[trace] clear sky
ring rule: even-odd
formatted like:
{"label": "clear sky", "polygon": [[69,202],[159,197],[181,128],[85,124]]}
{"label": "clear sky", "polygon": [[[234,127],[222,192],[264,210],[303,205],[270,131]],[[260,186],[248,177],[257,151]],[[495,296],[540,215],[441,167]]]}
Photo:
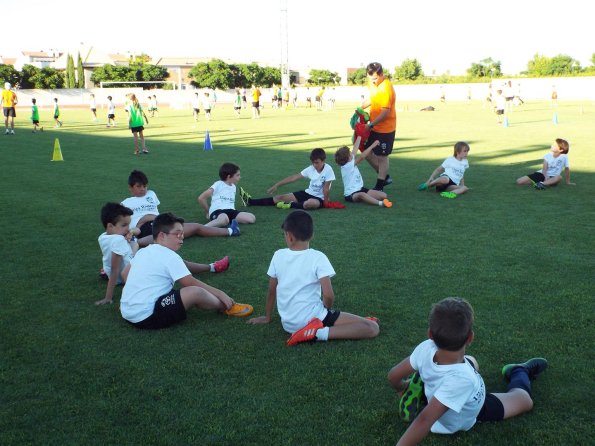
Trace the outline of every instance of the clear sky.
{"label": "clear sky", "polygon": [[[537,53],[551,57],[562,53],[577,59],[583,67],[589,66],[595,45],[589,0],[503,0],[487,2],[480,0],[387,0],[381,1],[323,0],[287,0],[289,66],[300,68],[338,69],[342,67],[357,67],[377,60],[391,71],[406,58],[417,58],[425,72],[461,74],[473,63],[488,57],[501,61],[503,73],[514,74],[526,69],[527,62]],[[82,42],[110,53],[146,53],[155,57],[172,56],[217,57],[229,61],[245,63],[255,61],[278,65],[281,53],[280,36],[281,0],[180,0],[169,2],[149,0],[108,2],[81,0],[0,0],[0,16],[3,26],[0,56],[15,57],[22,51],[56,50],[71,52]]]}

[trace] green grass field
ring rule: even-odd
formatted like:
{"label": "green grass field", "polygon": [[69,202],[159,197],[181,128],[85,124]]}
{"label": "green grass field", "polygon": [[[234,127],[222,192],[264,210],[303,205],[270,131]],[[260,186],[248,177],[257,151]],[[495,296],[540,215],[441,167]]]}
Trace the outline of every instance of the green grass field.
{"label": "green grass field", "polygon": [[[121,319],[117,305],[97,307],[92,303],[104,296],[105,284],[97,276],[102,261],[96,237],[103,231],[98,214],[103,203],[127,198],[127,176],[132,169],[144,170],[161,201],[160,212],[173,211],[188,221],[206,222],[195,198],[216,180],[219,166],[226,160],[241,165],[241,185],[254,196],[264,195],[271,184],[308,166],[310,149],[323,146],[338,177],[331,198],[341,200],[343,185],[332,155],[338,146],[351,143],[348,122],[355,104],[339,104],[334,111],[264,109],[261,120],[251,120],[248,109],[236,120],[230,105],[218,105],[209,126],[214,151],[202,151],[206,123],[203,116],[195,129],[190,111],[165,110],[146,127],[148,156],[133,156],[133,139],[118,109],[118,129],[91,122],[88,110],[63,110],[64,128],[51,129],[50,112],[42,111],[46,132],[32,135],[25,111],[18,112],[16,136],[0,136],[2,168],[2,287],[0,385],[0,445],[152,444],[157,445],[393,445],[407,427],[397,416],[397,398],[386,382],[386,372],[425,338],[430,304],[450,295],[467,298],[476,309],[475,341],[467,351],[478,359],[488,391],[504,391],[501,365],[535,356],[547,357],[551,368],[534,385],[535,408],[531,413],[500,423],[475,426],[470,432],[447,437],[429,435],[424,445],[583,445],[593,438],[592,381],[593,377],[594,163],[593,154],[595,103],[560,103],[556,127],[549,103],[528,103],[512,112],[509,128],[497,127],[494,113],[477,104],[447,104],[430,113],[400,112],[391,168],[395,183],[386,189],[395,206],[388,210],[352,203],[344,210],[312,211],[316,234],[310,246],[326,253],[338,274],[333,279],[337,309],[381,318],[381,334],[373,341],[335,342],[289,347],[278,317],[268,326],[249,326],[243,320],[192,310],[186,322],[167,330],[149,332],[133,329]],[[227,273],[200,276],[238,301],[253,304],[257,315],[263,313],[268,280],[266,273],[273,251],[285,246],[280,225],[287,211],[258,206],[255,225],[243,226],[240,238],[189,238],[179,254],[192,261],[209,262],[229,254],[232,265]],[[444,200],[434,193],[415,190],[450,153],[456,140],[467,140],[471,147],[466,182],[471,192],[455,200]],[[543,192],[514,185],[515,178],[535,170],[556,136],[571,141],[570,159],[574,186],[561,185]],[[50,162],[55,137],[59,138],[65,162]],[[366,163],[359,166],[370,188],[374,177]],[[281,192],[305,189],[306,182],[281,188]],[[397,104],[413,111],[429,104]]]}

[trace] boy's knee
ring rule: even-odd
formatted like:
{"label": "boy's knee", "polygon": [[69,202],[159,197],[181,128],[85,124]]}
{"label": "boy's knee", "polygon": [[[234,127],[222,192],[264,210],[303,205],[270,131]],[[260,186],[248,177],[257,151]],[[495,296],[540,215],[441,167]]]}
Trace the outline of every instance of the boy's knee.
{"label": "boy's knee", "polygon": [[370,320],[366,320],[366,331],[367,329],[366,336],[368,338],[374,338],[378,336],[379,332],[379,325],[377,322]]}

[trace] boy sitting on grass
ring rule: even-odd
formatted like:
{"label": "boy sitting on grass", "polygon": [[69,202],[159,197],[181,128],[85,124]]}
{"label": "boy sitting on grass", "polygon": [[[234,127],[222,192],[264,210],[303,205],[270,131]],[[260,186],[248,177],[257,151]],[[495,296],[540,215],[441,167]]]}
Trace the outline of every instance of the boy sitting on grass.
{"label": "boy sitting on grass", "polygon": [[[133,212],[128,208],[117,203],[106,203],[101,210],[101,221],[106,231],[99,236],[98,240],[102,253],[102,269],[101,276],[108,281],[107,287],[104,299],[95,302],[96,305],[111,304],[113,300],[113,294],[116,285],[123,284],[125,280],[122,276],[123,270],[127,267],[139,248],[136,238],[141,231],[137,228],[130,229],[130,223]],[[185,261],[186,266],[192,273],[213,272],[218,273],[227,270],[229,266],[229,259],[226,255],[224,258],[210,264],[202,264]]]}
{"label": "boy sitting on grass", "polygon": [[[236,303],[225,293],[194,278],[181,257],[176,253],[182,246],[184,238],[184,220],[170,213],[158,215],[153,222],[153,236],[155,243],[139,251],[132,260],[128,269],[124,270],[123,275],[126,282],[122,295],[120,308],[123,318],[135,327],[143,329],[159,329],[168,327],[186,319],[186,311],[194,306],[207,310],[216,310],[231,316],[246,316],[252,313],[251,305]],[[175,282],[179,282],[182,288],[173,289]]]}
{"label": "boy sitting on grass", "polygon": [[255,199],[240,186],[240,196],[244,206],[275,206],[281,209],[287,209],[291,208],[300,209],[317,209],[324,206],[324,204],[329,202],[329,198],[331,183],[336,178],[332,169],[328,164],[325,164],[326,154],[322,148],[317,148],[312,151],[310,156],[311,166],[304,169],[299,173],[288,177],[276,183],[266,192],[271,194],[277,190],[280,186],[294,182],[303,178],[310,179],[309,189],[265,198]]}
{"label": "boy sitting on grass", "polygon": [[360,155],[356,157],[361,140],[361,136],[357,136],[351,152],[346,145],[338,149],[335,154],[335,161],[340,166],[344,188],[344,197],[347,202],[362,202],[388,208],[392,207],[392,202],[389,201],[385,192],[373,189],[372,190],[365,188],[361,174],[357,165],[368,156],[375,147],[381,143],[377,140],[364,150]]}
{"label": "boy sitting on grass", "polygon": [[[133,210],[131,224],[131,228],[140,228],[139,241],[139,246],[143,247],[153,243],[152,232],[152,223],[158,214],[158,206],[160,203],[154,191],[148,189],[148,177],[142,172],[134,169],[129,176],[128,181],[129,189],[132,196],[122,201],[121,204]],[[197,236],[208,237],[216,237],[239,236],[240,232],[239,227],[236,221],[232,220],[229,228],[219,228],[209,227],[196,223],[184,223],[184,233],[185,237]]]}
{"label": "boy sitting on grass", "polygon": [[[474,316],[473,309],[466,300],[459,298],[446,298],[432,307],[429,320],[428,339],[417,346],[411,355],[390,370],[388,377],[390,384],[400,393],[404,393],[400,403],[401,417],[409,421],[416,418],[400,439],[396,446],[415,445],[421,442],[429,432],[447,434],[470,430],[476,422],[498,421],[532,410],[531,382],[548,367],[548,362],[542,358],[534,358],[524,363],[504,365],[501,372],[509,383],[506,393],[487,393],[475,358],[465,354],[466,346],[471,344],[474,338],[473,326]],[[427,406],[420,408],[425,391]]]}
{"label": "boy sitting on grass", "polygon": [[312,238],[314,229],[311,216],[306,211],[298,210],[290,213],[282,224],[287,248],[276,251],[272,259],[267,273],[270,277],[266,305],[265,315],[248,320],[249,324],[265,324],[271,321],[273,308],[276,301],[283,328],[292,334],[286,345],[293,345],[308,341],[326,341],[332,339],[364,339],[377,337],[379,330],[378,319],[362,317],[332,309],[334,301],[334,294],[330,279],[335,272],[326,255],[319,251],[310,249],[309,242]]}

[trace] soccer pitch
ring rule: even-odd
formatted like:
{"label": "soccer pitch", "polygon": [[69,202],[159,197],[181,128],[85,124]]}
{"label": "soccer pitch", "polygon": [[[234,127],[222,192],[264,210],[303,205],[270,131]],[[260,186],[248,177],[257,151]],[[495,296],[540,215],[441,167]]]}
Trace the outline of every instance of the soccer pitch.
{"label": "soccer pitch", "polygon": [[[337,177],[330,198],[342,201],[343,185],[333,155],[337,148],[351,143],[349,120],[356,104],[338,104],[335,110],[296,109],[272,110],[267,102],[260,120],[251,120],[249,107],[237,120],[230,104],[217,104],[207,124],[202,113],[196,127],[190,110],[164,110],[145,127],[148,155],[133,156],[134,144],[120,108],[116,114],[118,127],[107,129],[104,122],[91,122],[89,110],[62,110],[63,128],[53,129],[49,110],[40,111],[45,132],[32,134],[26,112],[19,109],[15,136],[0,135],[2,170],[2,254],[3,304],[0,321],[2,335],[0,443],[8,445],[36,444],[359,445],[393,445],[408,426],[397,415],[397,397],[386,382],[386,373],[426,337],[430,305],[449,295],[464,297],[475,307],[475,341],[466,351],[477,358],[488,391],[504,391],[501,365],[542,355],[551,366],[533,385],[535,407],[531,413],[496,424],[476,425],[470,432],[448,437],[429,435],[424,445],[586,444],[593,435],[590,391],[593,372],[593,239],[595,168],[593,153],[595,103],[561,102],[556,110],[559,124],[552,123],[554,111],[547,102],[529,102],[511,112],[508,129],[497,125],[495,115],[480,102],[435,104],[435,112],[416,112],[429,103],[397,103],[397,138],[390,162],[394,183],[385,189],[394,205],[391,209],[348,203],[346,209],[312,211],[316,231],[310,246],[326,253],[338,274],[332,279],[338,310],[380,318],[381,334],[372,341],[340,341],[288,347],[277,313],[270,325],[252,326],[240,319],[192,309],[185,323],[158,332],[138,331],[123,321],[117,308],[122,288],[116,289],[114,306],[95,307],[92,302],[103,297],[106,284],[97,277],[102,257],[96,239],[103,230],[98,214],[103,203],[128,197],[127,178],[132,169],[143,170],[161,202],[160,212],[171,211],[191,222],[206,223],[196,197],[216,180],[220,164],[230,161],[242,167],[240,185],[257,198],[274,183],[309,166],[309,151],[322,146]],[[255,206],[256,224],[243,226],[240,238],[189,238],[179,252],[185,259],[205,263],[230,255],[231,268],[223,274],[204,274],[198,278],[227,292],[236,301],[253,304],[256,316],[264,313],[268,265],[275,250],[285,247],[280,225],[288,211]],[[457,140],[467,141],[471,148],[465,182],[472,190],[453,201],[434,193],[415,190],[448,155]],[[565,184],[543,191],[515,185],[515,179],[541,167],[541,160],[557,136],[570,141],[571,187]],[[365,162],[359,165],[367,187],[373,187],[374,173]],[[50,162],[56,137],[65,161]],[[280,188],[279,193],[305,189],[306,180]],[[214,150],[202,151],[207,128]]]}

